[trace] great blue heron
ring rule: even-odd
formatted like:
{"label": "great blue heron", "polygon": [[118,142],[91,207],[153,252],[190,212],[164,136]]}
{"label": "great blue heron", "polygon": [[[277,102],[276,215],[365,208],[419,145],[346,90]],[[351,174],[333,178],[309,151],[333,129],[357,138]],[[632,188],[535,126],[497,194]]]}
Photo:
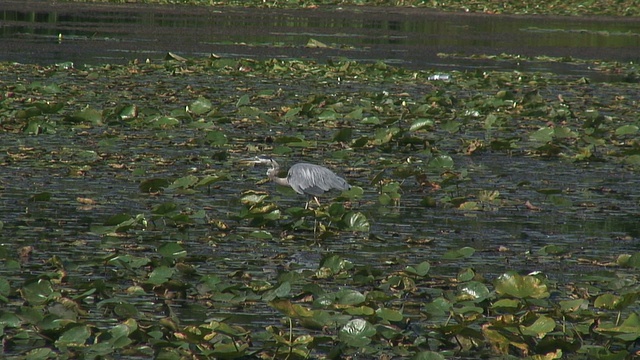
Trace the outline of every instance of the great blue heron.
{"label": "great blue heron", "polygon": [[[290,167],[286,178],[277,177],[280,167],[275,160],[269,157],[258,156],[247,161],[257,164],[263,164],[271,166],[266,173],[269,179],[280,185],[289,186],[296,192],[311,197],[320,205],[319,201],[317,197],[332,189],[345,190],[352,188],[345,179],[337,175],[332,171],[325,167],[308,163],[297,163]],[[309,206],[308,201],[305,208]]]}

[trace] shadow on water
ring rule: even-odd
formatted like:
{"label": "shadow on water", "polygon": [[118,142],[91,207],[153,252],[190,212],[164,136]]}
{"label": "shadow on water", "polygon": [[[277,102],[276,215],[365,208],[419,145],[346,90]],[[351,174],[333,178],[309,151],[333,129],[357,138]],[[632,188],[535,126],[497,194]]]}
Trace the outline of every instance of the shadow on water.
{"label": "shadow on water", "polygon": [[[56,63],[70,61],[80,64],[125,63],[134,59],[159,59],[170,51],[182,56],[207,56],[211,54],[259,58],[305,58],[321,60],[334,57],[345,57],[362,61],[382,61],[417,69],[487,69],[550,71],[565,74],[593,74],[586,67],[554,62],[536,62],[492,61],[439,58],[438,53],[470,55],[479,54],[493,55],[506,54],[606,60],[626,62],[639,60],[637,50],[640,46],[640,20],[625,18],[581,18],[439,13],[423,9],[401,8],[332,7],[301,10],[155,6],[131,4],[75,4],[8,1],[0,5],[2,26],[0,36],[4,48],[0,60],[27,63]],[[324,43],[327,47],[307,46],[311,39]]]}

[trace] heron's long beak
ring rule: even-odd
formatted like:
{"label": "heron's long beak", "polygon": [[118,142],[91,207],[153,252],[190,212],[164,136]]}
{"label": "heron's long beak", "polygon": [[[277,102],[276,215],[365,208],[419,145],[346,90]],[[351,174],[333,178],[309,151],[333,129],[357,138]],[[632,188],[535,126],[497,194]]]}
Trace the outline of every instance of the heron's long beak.
{"label": "heron's long beak", "polygon": [[259,162],[257,158],[256,157],[252,157],[250,158],[245,158],[240,160],[239,162],[245,164],[255,164]]}

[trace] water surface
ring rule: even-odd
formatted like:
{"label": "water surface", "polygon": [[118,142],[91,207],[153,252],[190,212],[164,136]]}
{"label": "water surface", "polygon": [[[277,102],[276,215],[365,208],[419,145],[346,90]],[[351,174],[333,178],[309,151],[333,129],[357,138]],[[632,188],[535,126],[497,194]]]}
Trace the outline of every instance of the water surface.
{"label": "water surface", "polygon": [[[547,56],[628,62],[640,60],[640,19],[618,18],[489,15],[458,13],[444,13],[414,8],[327,7],[297,10],[229,8],[225,7],[159,6],[132,4],[101,4],[55,3],[36,1],[25,3],[11,0],[0,5],[2,26],[0,33],[3,49],[0,60],[30,63],[55,63],[71,61],[77,64],[125,63],[134,59],[162,59],[168,51],[187,57],[216,55],[228,57],[271,58],[305,58],[322,60],[333,57],[344,57],[366,61],[379,61],[419,69],[448,69],[487,68],[533,70],[546,70],[564,73],[591,73],[586,67],[546,62],[529,63],[441,59],[437,53],[469,55],[477,54],[496,55],[505,53],[526,56]],[[306,46],[311,39],[329,46],[324,48]]]}

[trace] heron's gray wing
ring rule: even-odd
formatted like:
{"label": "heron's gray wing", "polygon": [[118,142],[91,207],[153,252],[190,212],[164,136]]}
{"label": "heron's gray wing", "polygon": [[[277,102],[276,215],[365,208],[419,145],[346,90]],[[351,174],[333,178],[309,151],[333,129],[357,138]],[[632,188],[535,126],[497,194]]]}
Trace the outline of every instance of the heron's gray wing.
{"label": "heron's gray wing", "polygon": [[297,193],[318,196],[331,189],[345,190],[350,188],[350,185],[342,178],[338,176],[330,170],[324,167],[312,164],[304,163],[299,163],[292,166],[289,170],[287,178],[289,184]]}

